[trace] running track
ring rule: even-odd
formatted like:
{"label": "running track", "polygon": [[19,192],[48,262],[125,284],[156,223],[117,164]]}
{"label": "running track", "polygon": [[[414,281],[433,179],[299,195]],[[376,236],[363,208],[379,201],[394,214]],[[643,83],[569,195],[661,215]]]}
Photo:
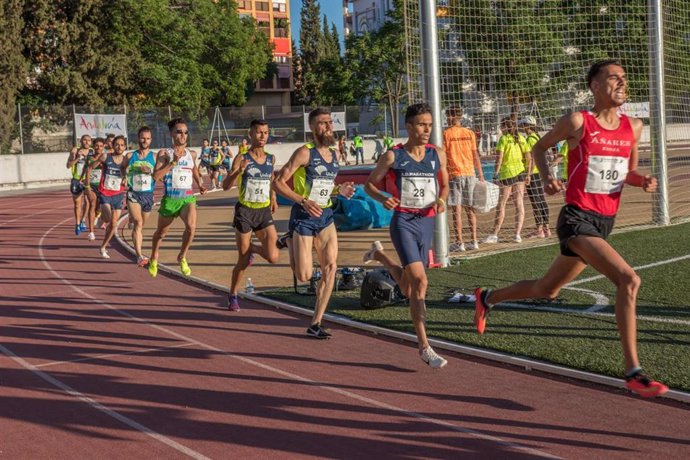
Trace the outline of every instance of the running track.
{"label": "running track", "polygon": [[449,365],[439,372],[426,368],[411,345],[339,327],[332,341],[318,342],[303,335],[307,319],[246,301],[240,314],[231,314],[222,309],[223,295],[162,275],[153,281],[121,251],[113,247],[110,261],[100,260],[96,243],[74,235],[69,194],[59,191],[0,198],[0,388],[0,456],[8,458],[264,458],[268,457],[389,458],[690,458],[690,413],[684,404],[641,400],[610,389],[527,372],[447,353]]}

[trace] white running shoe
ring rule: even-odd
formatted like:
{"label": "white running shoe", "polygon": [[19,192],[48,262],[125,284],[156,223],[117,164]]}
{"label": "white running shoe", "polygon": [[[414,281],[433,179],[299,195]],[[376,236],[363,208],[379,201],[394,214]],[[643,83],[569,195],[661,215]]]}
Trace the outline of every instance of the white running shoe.
{"label": "white running shoe", "polygon": [[467,244],[466,248],[468,251],[475,250],[479,249],[479,245],[478,241],[474,241],[472,242]]}
{"label": "white running shoe", "polygon": [[449,247],[449,252],[465,252],[466,250],[464,243],[459,243],[455,242],[457,243],[452,243]]}
{"label": "white running shoe", "polygon": [[110,255],[108,253],[107,249],[104,248],[100,248],[100,251],[101,257],[105,259],[109,259],[110,257]]}
{"label": "white running shoe", "polygon": [[363,257],[363,261],[366,265],[367,264],[375,260],[374,257],[374,253],[377,251],[383,251],[383,247],[380,241],[374,241],[371,246],[370,250],[364,253]]}
{"label": "white running shoe", "polygon": [[439,369],[443,367],[447,364],[447,360],[441,357],[429,346],[420,352],[420,358],[432,368]]}
{"label": "white running shoe", "polygon": [[498,236],[496,235],[488,235],[483,241],[483,243],[488,244],[493,244],[498,243]]}
{"label": "white running shoe", "polygon": [[91,241],[95,240],[95,236],[94,232],[90,232],[88,235],[88,240]]}
{"label": "white running shoe", "polygon": [[516,243],[521,243],[522,241],[522,239],[520,235],[519,234],[514,236],[513,241]]}

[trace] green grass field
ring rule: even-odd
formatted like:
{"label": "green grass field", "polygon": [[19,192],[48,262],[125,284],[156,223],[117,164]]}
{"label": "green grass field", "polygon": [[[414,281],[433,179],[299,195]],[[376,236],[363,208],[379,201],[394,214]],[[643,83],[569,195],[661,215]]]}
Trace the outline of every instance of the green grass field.
{"label": "green grass field", "polygon": [[[473,326],[473,305],[448,303],[447,299],[456,291],[470,293],[475,286],[500,287],[522,279],[541,276],[558,252],[557,246],[553,245],[460,261],[452,267],[428,271],[429,287],[427,298],[429,335],[460,343],[538,359],[574,368],[617,377],[623,373],[622,354],[611,306],[605,307],[597,315],[584,312],[596,302],[590,294],[564,289],[554,302],[533,301],[524,302],[526,308],[498,307],[492,311],[485,335],[479,336]],[[634,268],[687,255],[686,259],[638,270],[642,283],[638,301],[638,342],[640,358],[645,371],[676,389],[690,391],[690,293],[688,286],[690,275],[690,223],[671,227],[636,231],[612,235],[610,241]],[[368,311],[359,308],[359,291],[335,292],[328,311],[361,321],[414,334],[406,305]],[[269,297],[305,307],[313,307],[314,297],[296,295],[291,288],[265,293]],[[597,279],[575,286],[603,294],[613,303],[615,288],[605,279]],[[565,312],[539,311],[533,307],[552,307],[569,310]],[[579,279],[597,276],[596,272],[588,267]]]}

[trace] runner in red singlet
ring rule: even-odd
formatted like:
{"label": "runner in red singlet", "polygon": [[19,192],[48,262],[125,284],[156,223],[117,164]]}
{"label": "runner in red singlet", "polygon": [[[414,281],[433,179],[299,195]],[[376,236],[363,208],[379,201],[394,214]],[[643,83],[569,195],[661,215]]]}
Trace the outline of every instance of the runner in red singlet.
{"label": "runner in red singlet", "polygon": [[657,185],[655,177],[638,173],[638,143],[643,125],[641,120],[618,114],[618,108],[625,102],[627,95],[627,76],[619,61],[605,60],[594,63],[588,72],[587,81],[595,102],[592,110],[572,113],[561,118],[550,132],[537,142],[532,150],[547,194],[552,195],[564,189],[561,181],[551,175],[546,158],[546,152],[559,141],[566,140],[569,146],[568,185],[565,195],[566,204],[561,210],[557,227],[561,252],[542,279],[521,281],[505,288],[494,290],[476,289],[475,324],[480,335],[484,332],[488,313],[494,305],[505,301],[533,298],[555,299],[562,287],[573,280],[589,265],[607,277],[617,288],[615,306],[615,313],[625,361],[625,376],[627,388],[643,397],[652,397],[665,393],[669,388],[643,374],[638,360],[636,334],[636,300],[641,281],[633,269],[606,240],[613,227],[624,183],[641,188],[647,192],[653,192]]}

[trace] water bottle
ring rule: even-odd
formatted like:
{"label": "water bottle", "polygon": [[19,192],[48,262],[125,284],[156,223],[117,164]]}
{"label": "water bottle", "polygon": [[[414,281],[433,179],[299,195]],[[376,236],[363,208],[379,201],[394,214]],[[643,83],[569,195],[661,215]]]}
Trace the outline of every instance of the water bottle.
{"label": "water bottle", "polygon": [[250,294],[254,294],[254,286],[251,278],[247,278],[246,284],[245,293]]}

